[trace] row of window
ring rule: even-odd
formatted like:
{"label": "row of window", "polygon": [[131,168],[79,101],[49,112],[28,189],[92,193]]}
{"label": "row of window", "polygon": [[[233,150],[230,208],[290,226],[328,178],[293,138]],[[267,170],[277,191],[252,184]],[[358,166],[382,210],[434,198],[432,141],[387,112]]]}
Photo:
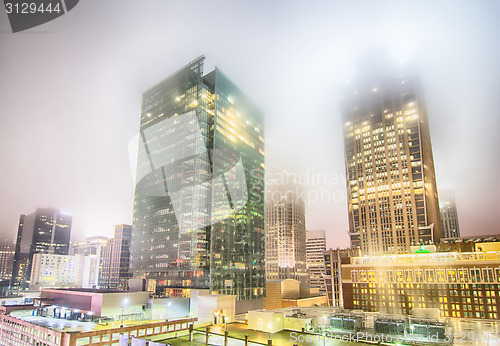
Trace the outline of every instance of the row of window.
{"label": "row of window", "polygon": [[462,282],[467,283],[471,282],[474,283],[483,282],[488,283],[500,283],[500,267],[498,268],[460,268],[438,269],[400,269],[378,270],[351,270],[351,279],[353,283],[362,282],[400,282],[423,283],[425,282],[448,283]]}

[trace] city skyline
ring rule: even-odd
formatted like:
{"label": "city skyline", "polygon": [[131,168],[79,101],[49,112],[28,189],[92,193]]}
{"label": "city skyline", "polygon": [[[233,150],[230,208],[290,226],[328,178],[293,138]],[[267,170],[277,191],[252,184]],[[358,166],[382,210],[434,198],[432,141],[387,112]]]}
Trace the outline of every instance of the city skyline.
{"label": "city skyline", "polygon": [[[349,244],[341,124],[337,87],[344,82],[352,60],[364,51],[369,40],[397,51],[403,60],[410,51],[419,64],[427,101],[438,186],[455,185],[462,235],[493,233],[500,217],[493,207],[499,187],[473,183],[479,181],[493,181],[499,165],[495,151],[499,146],[494,130],[498,125],[494,99],[499,86],[499,49],[494,33],[499,31],[494,19],[498,11],[498,3],[479,6],[463,3],[404,5],[384,2],[359,7],[335,4],[279,6],[275,4],[237,5],[222,2],[211,9],[220,21],[228,19],[231,29],[221,23],[214,32],[232,43],[232,48],[206,42],[202,35],[190,35],[201,31],[194,18],[207,14],[192,14],[193,5],[155,4],[157,15],[145,9],[125,6],[121,16],[112,16],[113,2],[103,5],[86,1],[65,16],[38,28],[15,35],[8,31],[5,13],[0,13],[1,74],[3,78],[0,96],[1,152],[6,169],[0,185],[4,206],[0,212],[0,233],[14,239],[19,215],[42,206],[58,208],[73,213],[73,234],[76,240],[99,234],[111,235],[115,224],[132,222],[133,179],[129,169],[127,146],[136,131],[142,91],[189,60],[204,52],[236,82],[266,113],[268,171],[273,172],[287,169],[312,179],[326,173],[332,182],[327,187],[333,197],[327,200],[306,203],[307,229],[327,229],[328,247],[344,247]],[[151,28],[165,32],[165,48],[148,38],[149,29],[128,25],[141,15],[151,17]],[[379,20],[381,14],[404,18],[397,21],[398,30],[393,30]],[[187,18],[194,19],[188,34],[169,34]],[[321,191],[319,184],[311,183],[311,191]],[[359,13],[353,23],[342,20]],[[302,123],[304,113],[310,120]],[[132,53],[138,50],[149,53],[145,54]],[[45,164],[45,169],[33,169]],[[160,14],[167,13],[167,20]]]}

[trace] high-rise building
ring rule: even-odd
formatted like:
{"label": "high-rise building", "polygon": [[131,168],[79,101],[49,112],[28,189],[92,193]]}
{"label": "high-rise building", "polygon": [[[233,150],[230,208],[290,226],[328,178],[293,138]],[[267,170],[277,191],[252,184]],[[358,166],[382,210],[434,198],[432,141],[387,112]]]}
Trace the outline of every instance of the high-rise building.
{"label": "high-rise building", "polygon": [[456,238],[460,237],[460,232],[458,216],[454,193],[451,189],[440,189],[439,192],[440,212],[443,229],[443,238]]}
{"label": "high-rise building", "polygon": [[91,272],[90,287],[94,288],[98,287],[99,283],[99,277],[102,270],[103,264],[103,260],[104,250],[107,245],[109,239],[107,237],[99,236],[95,236],[91,237],[87,237],[84,241],[72,243],[70,246],[70,251],[69,251],[71,255],[78,255],[91,256]]}
{"label": "high-rise building", "polygon": [[[324,261],[325,265],[324,274],[324,283],[327,295],[328,303],[329,306],[344,307],[344,298],[342,277],[343,279],[342,270],[342,265],[350,263],[350,257],[357,257],[361,255],[360,248],[348,248],[346,249],[330,249],[324,252]],[[349,295],[350,290],[348,293],[347,300],[352,299],[352,295]]]}
{"label": "high-rise building", "polygon": [[173,289],[209,288],[212,293],[237,295],[237,300],[259,299],[264,296],[265,279],[264,266],[264,134],[262,114],[244,94],[217,68],[208,74],[203,74],[203,64],[205,57],[201,56],[151,88],[143,94],[135,193],[131,252],[134,277],[147,279],[147,289],[160,295]]}
{"label": "high-rise building", "polygon": [[11,280],[12,276],[13,263],[15,254],[15,243],[9,240],[5,239],[0,242],[0,281],[5,280]]}
{"label": "high-rise building", "polygon": [[437,243],[442,235],[442,231],[428,119],[421,86],[415,78],[401,67],[391,66],[387,68],[374,57],[373,62],[365,66],[366,70],[341,93],[341,108],[343,125],[348,198],[349,228],[352,246],[361,248],[364,255],[380,255],[390,253],[403,253],[409,251],[410,245]]}
{"label": "high-rise building", "polygon": [[319,288],[322,293],[326,292],[325,286],[324,275],[325,268],[324,257],[323,253],[326,251],[326,236],[324,230],[312,230],[306,232],[306,253],[307,267],[310,278],[310,283],[312,287]]}
{"label": "high-rise building", "polygon": [[265,227],[266,233],[266,255],[265,259],[266,275],[267,280],[284,279],[296,279],[302,284],[309,284],[309,275],[307,271],[305,209],[305,203],[299,192],[291,186],[281,185],[273,185],[267,195],[265,215],[266,221]]}
{"label": "high-rise building", "polygon": [[31,268],[33,255],[39,253],[44,253],[64,255],[68,254],[71,231],[72,216],[53,208],[37,208],[36,212],[28,215],[21,215],[18,230],[13,270],[12,279],[12,287],[23,289],[28,288],[31,274]]}
{"label": "high-rise building", "polygon": [[120,224],[115,226],[114,238],[107,240],[107,245],[103,248],[102,257],[102,264],[99,279],[99,287],[105,289],[113,289],[128,290],[128,280],[132,278],[132,274],[130,270],[130,250],[132,231],[132,226],[130,225]]}

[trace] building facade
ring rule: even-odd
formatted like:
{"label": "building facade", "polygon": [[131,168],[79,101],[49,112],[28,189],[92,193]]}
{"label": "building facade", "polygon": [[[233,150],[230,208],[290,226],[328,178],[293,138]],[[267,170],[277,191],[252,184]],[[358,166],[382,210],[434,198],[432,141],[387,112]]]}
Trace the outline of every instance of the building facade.
{"label": "building facade", "polygon": [[310,279],[310,285],[319,289],[321,293],[326,293],[325,283],[323,275],[325,271],[324,253],[326,250],[326,235],[324,230],[306,231],[306,254],[307,268]]}
{"label": "building facade", "polygon": [[437,252],[473,252],[478,251],[482,252],[495,251],[500,251],[500,234],[491,234],[489,235],[481,235],[469,236],[454,238],[442,238],[440,243],[437,246]]}
{"label": "building facade", "polygon": [[59,255],[53,254],[39,253],[33,255],[32,266],[30,281],[30,290],[39,290],[42,288],[92,288],[92,275],[96,270],[92,268],[92,265],[96,266],[95,255],[83,256],[85,255]]}
{"label": "building facade", "polygon": [[360,256],[361,252],[359,248],[350,248],[346,249],[330,249],[323,252],[324,258],[324,264],[323,281],[328,301],[328,306],[339,307],[344,307],[344,300],[342,278],[342,265],[350,262],[350,258]]}
{"label": "building facade", "polygon": [[70,247],[70,254],[75,255],[79,255],[90,256],[92,262],[91,267],[91,271],[90,288],[98,288],[99,284],[99,280],[100,274],[103,268],[104,250],[107,245],[109,238],[101,236],[95,236],[93,237],[89,237],[84,241],[72,243]]}
{"label": "building facade", "polygon": [[266,276],[267,280],[286,279],[296,279],[303,285],[309,283],[309,274],[307,270],[306,237],[305,210],[305,201],[296,190],[293,186],[286,186],[278,185],[271,188],[266,201],[266,208],[265,212],[266,222],[265,226],[266,232],[266,254],[265,258]]}
{"label": "building facade", "polygon": [[443,238],[456,238],[461,236],[460,233],[459,223],[457,210],[454,193],[451,189],[440,189],[439,193],[440,211],[443,230]]}
{"label": "building facade", "polygon": [[120,224],[115,226],[114,238],[107,240],[107,245],[103,248],[102,257],[102,263],[99,278],[99,288],[106,289],[111,289],[128,290],[128,280],[133,277],[130,268],[130,251],[132,231],[132,226],[130,225]]}
{"label": "building facade", "polygon": [[33,255],[39,253],[44,253],[64,255],[68,254],[71,231],[72,216],[53,208],[37,208],[36,212],[28,215],[21,215],[19,225],[17,237],[13,270],[11,285],[15,289],[24,289],[29,287]]}
{"label": "building facade", "polygon": [[143,93],[135,194],[131,252],[134,277],[147,279],[148,290],[161,294],[172,289],[209,288],[213,294],[236,294],[238,301],[263,298],[265,284],[264,261],[264,133],[262,114],[244,94],[217,68],[208,74],[203,73],[203,55]]}
{"label": "building facade", "polygon": [[[177,319],[173,321],[164,321],[122,326],[118,327],[114,326],[104,327],[97,328],[89,330],[83,330],[82,328],[72,327],[61,328],[56,325],[50,326],[47,324],[37,324],[26,319],[18,318],[13,316],[0,314],[0,338],[4,345],[39,345],[62,346],[72,346],[77,345],[81,346],[94,345],[98,343],[110,345],[128,344],[131,339],[133,343],[139,344],[145,340],[138,337],[138,335],[150,337],[167,333],[172,330],[180,331],[184,330],[188,331],[188,326],[196,322],[199,318],[193,318]],[[157,344],[150,341],[149,345]]]}
{"label": "building facade", "polygon": [[15,253],[15,244],[11,241],[7,239],[0,241],[0,281],[5,280],[11,280],[12,276],[13,265]]}
{"label": "building facade", "polygon": [[425,246],[421,246],[416,253],[385,256],[370,256],[351,258],[350,263],[342,265],[342,276],[345,308],[393,314],[410,314],[413,309],[428,308],[439,309],[441,317],[450,317],[497,320],[500,307],[499,293],[500,281],[500,251],[459,253],[455,252],[439,253],[426,253]]}
{"label": "building facade", "polygon": [[352,247],[360,247],[364,255],[377,255],[408,252],[411,245],[437,243],[442,235],[442,231],[429,127],[426,108],[421,87],[416,78],[393,67],[381,68],[376,64],[367,67],[365,72],[341,93],[341,109],[343,125],[348,198],[349,228]]}

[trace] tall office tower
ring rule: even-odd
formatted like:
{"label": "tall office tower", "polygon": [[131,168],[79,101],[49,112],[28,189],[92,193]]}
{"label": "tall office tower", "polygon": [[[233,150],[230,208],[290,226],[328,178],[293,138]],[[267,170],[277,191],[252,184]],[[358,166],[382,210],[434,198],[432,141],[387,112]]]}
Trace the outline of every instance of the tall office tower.
{"label": "tall office tower", "polygon": [[324,252],[324,261],[325,265],[324,270],[324,283],[327,295],[329,306],[344,307],[344,301],[352,300],[352,290],[348,291],[346,296],[344,296],[343,286],[342,264],[349,264],[352,257],[359,257],[361,254],[360,248],[353,248],[341,249],[330,249]]}
{"label": "tall office tower", "polygon": [[305,212],[305,202],[298,192],[293,187],[284,185],[271,186],[266,203],[266,208],[265,212],[266,222],[265,226],[266,234],[266,255],[265,259],[266,277],[269,280],[280,279],[296,279],[302,284],[309,284],[309,276],[306,265],[306,235]]}
{"label": "tall office tower", "polygon": [[439,189],[439,195],[440,209],[441,219],[443,227],[443,238],[455,238],[460,237],[460,233],[458,216],[455,199],[454,192],[450,189]]}
{"label": "tall office tower", "polygon": [[259,299],[264,296],[265,279],[264,266],[264,147],[262,114],[242,92],[218,69],[203,75],[203,63],[205,58],[201,56],[148,90],[143,95],[135,194],[131,252],[134,277],[147,279],[148,290],[166,295],[174,289],[187,291],[192,288],[208,288],[212,293],[236,295],[237,301]]}
{"label": "tall office tower", "polygon": [[128,280],[132,278],[132,274],[130,270],[130,251],[132,231],[132,226],[130,225],[120,224],[115,226],[114,238],[107,240],[107,243],[103,250],[102,257],[102,265],[99,278],[99,288],[106,289],[111,289],[128,290]]}
{"label": "tall office tower", "polygon": [[352,246],[361,248],[364,255],[378,255],[390,253],[403,253],[409,251],[411,245],[437,243],[442,235],[442,231],[430,135],[425,103],[419,83],[398,64],[387,67],[374,56],[372,63],[366,64],[366,70],[341,95],[341,108],[343,125],[348,198],[349,228]]}
{"label": "tall office tower", "polygon": [[82,255],[91,257],[91,262],[90,287],[97,287],[99,284],[99,277],[102,270],[103,264],[104,254],[104,250],[107,245],[109,239],[107,237],[99,236],[95,236],[86,238],[85,241],[77,242],[71,244],[70,249],[70,255]]}
{"label": "tall office tower", "polygon": [[13,267],[12,264],[14,260],[15,250],[15,244],[10,240],[5,239],[0,242],[0,281],[5,280],[11,280]]}
{"label": "tall office tower", "polygon": [[40,253],[44,253],[64,255],[68,254],[71,231],[72,216],[53,208],[37,208],[36,212],[28,215],[21,215],[18,230],[11,286],[14,288],[24,289],[29,287],[29,283],[31,272],[31,265],[34,254]]}
{"label": "tall office tower", "polygon": [[306,231],[306,250],[307,268],[309,273],[311,286],[319,288],[322,293],[326,292],[323,274],[325,270],[324,256],[323,254],[326,249],[326,238],[324,230],[316,230],[312,231]]}

